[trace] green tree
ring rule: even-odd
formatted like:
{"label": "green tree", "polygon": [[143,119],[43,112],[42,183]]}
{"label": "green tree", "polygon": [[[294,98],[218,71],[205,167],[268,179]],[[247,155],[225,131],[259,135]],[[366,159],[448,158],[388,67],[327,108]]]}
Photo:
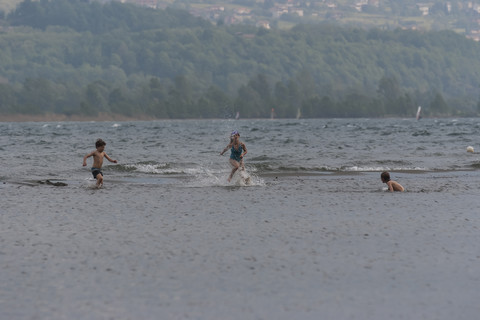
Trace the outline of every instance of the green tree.
{"label": "green tree", "polygon": [[16,95],[14,89],[10,85],[6,84],[0,83],[0,114],[2,113],[6,114],[13,113],[17,110],[15,108],[16,104]]}
{"label": "green tree", "polygon": [[385,76],[380,79],[378,87],[378,92],[379,94],[382,98],[383,99],[388,102],[396,100],[401,94],[401,91],[400,86],[396,77],[385,77]]}
{"label": "green tree", "polygon": [[24,110],[28,112],[41,114],[54,111],[54,105],[56,100],[57,94],[55,90],[54,86],[52,82],[46,79],[39,78],[35,79],[29,78],[24,81],[23,87],[19,95],[19,102]]}
{"label": "green tree", "polygon": [[323,96],[319,103],[320,113],[322,117],[336,117],[339,115],[337,110],[336,107],[335,101],[333,101],[330,97],[326,96]]}
{"label": "green tree", "polygon": [[86,89],[85,96],[85,100],[82,106],[82,112],[86,114],[91,114],[95,115],[99,112],[104,112],[109,111],[108,105],[110,101],[107,101],[108,87],[104,83],[100,82],[96,82],[88,85]]}
{"label": "green tree", "polygon": [[292,114],[289,115],[289,111],[290,107],[288,100],[288,90],[286,86],[283,82],[280,81],[275,84],[274,93],[274,101],[275,109],[277,116],[277,117],[282,118],[291,117],[294,115]]}
{"label": "green tree", "polygon": [[257,76],[250,80],[248,84],[240,88],[235,102],[236,109],[244,116],[251,117],[260,117],[258,118],[266,117],[270,114],[270,110],[274,107],[272,97],[270,86],[267,81],[266,76],[262,74],[258,74]]}
{"label": "green tree", "polygon": [[433,115],[441,116],[448,115],[450,108],[441,94],[442,93],[436,92],[434,97],[429,106],[429,112]]}
{"label": "green tree", "polygon": [[207,90],[206,94],[199,99],[197,108],[199,113],[201,117],[206,118],[216,118],[221,117],[225,109],[225,107],[231,105],[230,98],[221,90],[217,87],[212,86]]}
{"label": "green tree", "polygon": [[168,93],[167,106],[168,114],[170,118],[189,118],[198,116],[198,110],[193,109],[193,102],[192,89],[187,77],[183,76],[177,76],[175,79],[174,85],[171,87]]}
{"label": "green tree", "polygon": [[237,99],[236,97],[235,102],[235,109],[239,111],[242,116],[243,117],[264,118],[268,116],[269,112],[269,108],[264,105],[262,98],[256,90],[249,86],[242,86],[238,91]]}
{"label": "green tree", "polygon": [[168,94],[166,86],[161,83],[160,79],[154,77],[150,79],[148,85],[144,87],[144,90],[138,98],[145,107],[145,112],[158,118],[168,118],[167,106],[167,102]]}
{"label": "green tree", "polygon": [[111,91],[109,95],[108,100],[109,109],[113,112],[118,114],[122,114],[128,116],[133,116],[138,114],[137,108],[133,101],[129,97],[127,91],[123,88],[116,88]]}

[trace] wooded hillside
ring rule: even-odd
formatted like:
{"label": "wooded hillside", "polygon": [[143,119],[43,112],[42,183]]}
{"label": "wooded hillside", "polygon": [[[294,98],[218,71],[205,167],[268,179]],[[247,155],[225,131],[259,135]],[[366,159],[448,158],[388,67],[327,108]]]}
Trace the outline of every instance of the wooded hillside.
{"label": "wooded hillside", "polygon": [[6,18],[7,25],[0,34],[0,113],[41,113],[90,114],[109,112],[130,115],[143,114],[161,118],[214,117],[229,117],[239,111],[243,117],[267,117],[273,107],[278,117],[295,117],[299,109],[304,117],[324,117],[413,115],[419,104],[431,115],[476,115],[479,97],[480,69],[480,44],[449,31],[435,32],[365,30],[327,25],[299,25],[288,31],[270,30],[248,26],[218,26],[190,15],[185,10],[155,10],[113,2],[104,5],[67,0],[58,0],[34,2],[27,0]]}

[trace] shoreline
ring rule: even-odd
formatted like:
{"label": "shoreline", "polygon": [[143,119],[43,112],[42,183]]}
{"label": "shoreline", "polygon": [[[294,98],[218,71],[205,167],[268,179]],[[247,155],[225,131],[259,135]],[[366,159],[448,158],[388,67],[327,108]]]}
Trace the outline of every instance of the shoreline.
{"label": "shoreline", "polygon": [[157,118],[145,116],[134,117],[130,117],[118,114],[102,113],[97,114],[99,115],[93,116],[76,115],[54,114],[44,114],[40,115],[22,114],[0,114],[0,122],[61,122],[104,121],[143,121],[158,120]]}
{"label": "shoreline", "polygon": [[[0,123],[3,122],[83,122],[100,121],[98,122],[107,121],[143,121],[166,120],[197,120],[201,119],[205,120],[210,119],[224,119],[222,118],[186,118],[182,119],[176,118],[171,119],[169,118],[158,118],[146,115],[142,115],[131,117],[119,114],[107,113],[100,113],[96,116],[74,115],[70,115],[49,113],[40,115],[28,114],[0,114]],[[394,119],[410,119],[412,118],[398,117],[391,117],[351,118],[300,118],[303,119]],[[478,118],[476,117],[435,117],[433,118],[423,118],[426,119],[447,119],[470,118]],[[267,120],[271,118],[243,118],[243,120]],[[275,118],[275,120],[294,120],[294,118]]]}

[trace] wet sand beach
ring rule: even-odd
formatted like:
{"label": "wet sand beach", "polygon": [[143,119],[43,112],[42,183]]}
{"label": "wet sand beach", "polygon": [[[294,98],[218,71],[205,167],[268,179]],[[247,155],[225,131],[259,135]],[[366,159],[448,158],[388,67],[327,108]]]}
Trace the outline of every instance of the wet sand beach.
{"label": "wet sand beach", "polygon": [[[0,308],[5,319],[422,319],[474,319],[479,312],[480,252],[478,248],[480,218],[476,209],[480,203],[471,187],[478,186],[480,177],[477,172],[458,194],[446,194],[433,189],[425,191],[419,185],[409,192],[391,194],[373,186],[373,173],[349,176],[333,175],[266,177],[265,187],[170,188],[159,184],[132,188],[128,183],[110,184],[99,190],[79,187],[25,186],[9,183],[1,185],[3,195],[0,234],[0,264],[1,272]],[[328,189],[338,178],[343,181],[344,190]],[[465,173],[445,175],[443,182],[448,183]],[[403,180],[417,180],[419,175],[404,174]],[[101,199],[117,199],[105,205]]]}
{"label": "wet sand beach", "polygon": [[[478,119],[412,121],[393,119],[327,119],[323,120],[255,120],[249,121],[207,120],[189,121],[0,123],[0,319],[16,320],[35,319],[126,320],[149,319],[318,320],[382,320],[386,319],[469,320],[478,318],[480,293],[480,199],[480,156],[465,150],[468,145],[480,150],[474,141],[480,132]],[[246,168],[252,183],[226,182],[230,169],[227,157],[218,155],[228,143],[232,129],[239,130],[248,150]],[[106,152],[119,164],[103,163],[104,187],[97,190],[89,167],[81,166],[84,155],[92,151],[97,137],[107,141]],[[387,193],[379,175],[384,169],[407,189],[402,193]]]}

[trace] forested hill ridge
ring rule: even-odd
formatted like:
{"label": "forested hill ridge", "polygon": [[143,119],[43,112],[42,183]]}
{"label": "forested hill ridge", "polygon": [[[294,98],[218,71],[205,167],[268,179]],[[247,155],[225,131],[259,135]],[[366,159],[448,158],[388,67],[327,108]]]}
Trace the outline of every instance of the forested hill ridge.
{"label": "forested hill ridge", "polygon": [[358,117],[413,116],[419,104],[428,116],[472,116],[478,113],[480,73],[480,44],[451,31],[425,32],[398,29],[393,30],[367,29],[335,26],[328,24],[301,24],[287,30],[271,29],[256,26],[215,24],[178,9],[152,9],[114,2],[104,4],[67,0],[57,0],[34,2],[27,0],[5,17],[0,35],[0,113],[91,115],[106,113],[163,118],[206,118],[231,117],[238,111],[242,117],[268,117],[273,107],[276,117],[295,117],[299,112],[304,117]]}

